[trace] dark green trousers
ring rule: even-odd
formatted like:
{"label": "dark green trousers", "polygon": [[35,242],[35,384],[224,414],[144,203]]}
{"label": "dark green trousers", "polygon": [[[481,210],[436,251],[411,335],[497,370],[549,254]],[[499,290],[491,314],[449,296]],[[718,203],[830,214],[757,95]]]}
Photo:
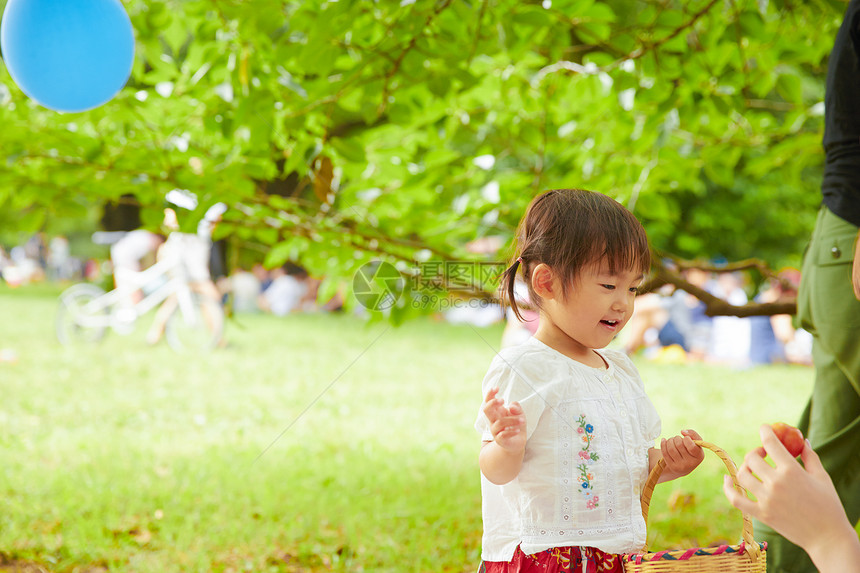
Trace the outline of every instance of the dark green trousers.
{"label": "dark green trousers", "polygon": [[[815,382],[812,395],[798,426],[807,437],[833,479],[851,523],[856,524],[860,515],[860,303],[854,295],[851,278],[854,249],[858,228],[838,217],[822,206],[812,238],[804,257],[798,304],[798,315],[802,327],[813,334],[813,359],[815,367]],[[765,525],[755,522],[756,539],[768,542],[768,573],[813,573],[817,570],[803,550],[787,541]]]}

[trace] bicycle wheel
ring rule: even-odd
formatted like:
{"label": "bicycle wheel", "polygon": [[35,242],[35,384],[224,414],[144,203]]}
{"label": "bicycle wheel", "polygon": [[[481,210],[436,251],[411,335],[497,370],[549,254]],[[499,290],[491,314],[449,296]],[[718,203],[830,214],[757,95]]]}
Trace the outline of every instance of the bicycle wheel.
{"label": "bicycle wheel", "polygon": [[176,351],[205,351],[216,347],[221,340],[224,323],[224,311],[219,303],[204,295],[194,292],[191,295],[192,303],[189,312],[184,313],[179,304],[170,317],[165,327],[165,336],[169,345]]}
{"label": "bicycle wheel", "polygon": [[87,309],[87,305],[104,294],[104,290],[92,284],[78,284],[67,289],[60,295],[58,312],[56,318],[55,329],[59,342],[63,344],[86,343],[99,342],[103,337],[107,326],[108,308],[103,308],[96,310]]}

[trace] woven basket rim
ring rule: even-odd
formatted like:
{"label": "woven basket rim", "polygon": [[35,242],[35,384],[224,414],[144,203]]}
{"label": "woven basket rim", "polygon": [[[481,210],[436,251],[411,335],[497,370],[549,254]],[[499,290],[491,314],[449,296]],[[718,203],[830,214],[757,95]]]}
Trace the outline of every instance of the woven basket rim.
{"label": "woven basket rim", "polygon": [[[668,560],[672,561],[687,560],[693,557],[700,556],[711,556],[723,554],[735,554],[740,557],[746,555],[746,545],[744,541],[737,545],[725,545],[685,549],[656,551],[650,551],[635,553],[630,553],[623,555],[622,562],[648,562],[662,560]],[[762,552],[763,558],[767,548],[767,542],[756,542]]]}
{"label": "woven basket rim", "polygon": [[[642,497],[641,501],[643,517],[647,525],[650,504],[652,495],[665,466],[665,460],[661,457],[649,474],[642,492]],[[748,513],[742,512],[743,521],[742,534],[742,542],[739,547],[744,548],[747,555],[754,562],[758,561],[762,554],[761,544],[754,539],[752,521]],[[711,451],[719,457],[726,467],[732,479],[735,489],[746,496],[746,491],[740,484],[737,477],[737,468],[733,461],[726,451],[712,443],[701,440],[694,440],[694,443],[707,450]],[[702,551],[701,555],[712,555],[714,552],[704,552],[702,548],[691,549],[681,552],[686,553]],[[638,555],[655,555],[654,551],[649,553],[647,545],[640,551]],[[641,562],[643,558],[639,557],[636,562]],[[668,557],[671,561],[674,557]],[[683,557],[688,560],[691,557]]]}

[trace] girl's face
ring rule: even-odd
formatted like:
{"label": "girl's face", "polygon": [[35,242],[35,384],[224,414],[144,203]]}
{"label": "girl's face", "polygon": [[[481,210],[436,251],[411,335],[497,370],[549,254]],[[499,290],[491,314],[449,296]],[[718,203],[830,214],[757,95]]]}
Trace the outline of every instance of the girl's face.
{"label": "girl's face", "polygon": [[[560,278],[552,272],[551,285],[536,285],[536,291],[543,299],[541,327],[538,333],[539,339],[572,356],[586,356],[590,354],[590,350],[607,346],[626,324],[632,314],[637,289],[644,277],[640,271],[631,269],[610,273],[608,265],[603,262],[586,266],[568,289],[566,298],[562,294]],[[549,286],[549,291],[543,292],[541,286]],[[542,279],[534,275],[538,282]],[[541,337],[545,325],[546,329]]]}

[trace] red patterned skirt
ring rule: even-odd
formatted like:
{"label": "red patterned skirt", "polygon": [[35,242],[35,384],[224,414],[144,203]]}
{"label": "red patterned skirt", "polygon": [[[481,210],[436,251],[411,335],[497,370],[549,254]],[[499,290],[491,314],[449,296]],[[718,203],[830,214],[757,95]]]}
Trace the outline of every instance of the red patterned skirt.
{"label": "red patterned skirt", "polygon": [[518,546],[511,562],[483,562],[478,573],[624,573],[623,565],[620,556],[616,554],[610,554],[591,547],[556,547],[531,555],[525,555]]}

